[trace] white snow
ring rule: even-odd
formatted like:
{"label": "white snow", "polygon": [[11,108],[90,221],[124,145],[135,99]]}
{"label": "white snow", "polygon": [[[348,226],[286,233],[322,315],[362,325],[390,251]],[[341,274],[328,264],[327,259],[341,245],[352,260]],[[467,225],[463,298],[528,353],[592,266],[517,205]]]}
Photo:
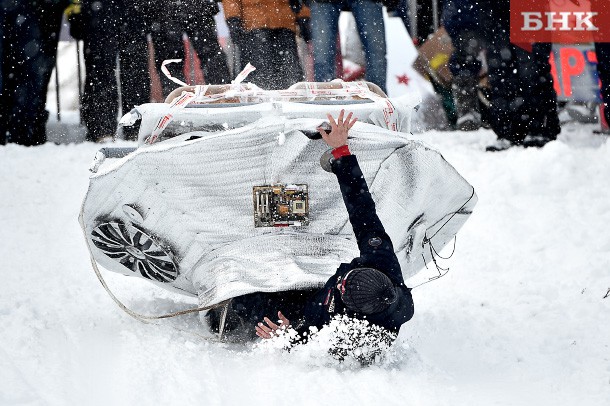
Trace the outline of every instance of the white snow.
{"label": "white snow", "polygon": [[[602,136],[594,135],[592,126],[565,127],[559,140],[539,149],[516,148],[500,153],[485,153],[483,147],[495,137],[488,129],[474,133],[430,132],[416,135],[438,149],[476,189],[480,201],[458,237],[454,256],[440,263],[452,268],[445,277],[414,289],[415,318],[402,327],[399,338],[386,360],[366,368],[334,363],[314,346],[289,353],[267,348],[205,342],[194,333],[208,334],[194,315],[146,325],[128,316],[113,303],[93,274],[77,217],[88,183],[88,167],[99,146],[90,143],[29,148],[12,145],[0,147],[0,360],[0,405],[237,405],[257,403],[302,405],[321,404],[344,405],[600,405],[610,405],[610,297],[604,299],[610,286],[610,142]],[[195,306],[191,299],[170,294],[143,281],[103,272],[113,291],[132,308],[151,315]]]}
{"label": "white snow", "polygon": [[[608,406],[610,402],[610,296],[610,238],[610,143],[606,137],[593,134],[593,126],[565,126],[559,140],[539,149],[516,148],[498,153],[484,153],[484,146],[496,137],[488,129],[473,133],[431,132],[414,135],[438,149],[476,189],[480,201],[458,236],[455,254],[440,264],[451,268],[447,276],[414,289],[415,317],[403,327],[396,343],[384,361],[365,368],[334,362],[322,345],[311,345],[289,353],[271,345],[240,346],[203,341],[199,335],[209,334],[194,314],[146,325],[123,313],[105,292],[91,268],[85,243],[77,218],[88,184],[88,169],[99,146],[89,143],[28,148],[12,145],[0,147],[0,395],[0,405],[212,405],[405,405]],[[166,292],[144,281],[103,272],[112,291],[132,309],[151,315],[194,307],[196,301]],[[76,51],[60,45],[62,123],[77,124],[74,101],[76,97],[75,78]],[[50,92],[48,109],[55,110],[55,94]],[[411,58],[410,53],[393,54],[393,58]],[[50,140],[66,138],[51,133]],[[125,141],[115,146],[136,146]],[[426,85],[414,79],[415,87]],[[387,46],[399,46],[397,39]]]}

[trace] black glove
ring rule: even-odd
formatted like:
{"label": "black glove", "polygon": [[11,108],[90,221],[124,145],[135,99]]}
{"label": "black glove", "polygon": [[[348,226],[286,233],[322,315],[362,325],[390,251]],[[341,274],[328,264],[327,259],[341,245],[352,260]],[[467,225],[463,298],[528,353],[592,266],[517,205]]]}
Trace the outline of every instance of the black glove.
{"label": "black glove", "polygon": [[298,18],[296,21],[299,28],[300,35],[303,40],[307,43],[311,42],[312,38],[312,34],[310,24],[310,18],[306,17],[302,18]]}
{"label": "black glove", "polygon": [[244,34],[245,34],[244,30],[243,21],[240,17],[231,17],[226,19],[226,22],[229,29],[230,36],[232,41],[236,46],[241,47],[243,43],[244,39]]}

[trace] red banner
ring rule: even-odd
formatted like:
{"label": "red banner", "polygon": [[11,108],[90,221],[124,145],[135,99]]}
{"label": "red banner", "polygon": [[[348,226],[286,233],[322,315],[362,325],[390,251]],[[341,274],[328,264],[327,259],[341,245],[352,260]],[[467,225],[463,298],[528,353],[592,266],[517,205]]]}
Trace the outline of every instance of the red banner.
{"label": "red banner", "polygon": [[510,0],[510,27],[511,43],[529,43],[542,42],[565,43],[571,44],[597,42],[610,42],[610,0]]}

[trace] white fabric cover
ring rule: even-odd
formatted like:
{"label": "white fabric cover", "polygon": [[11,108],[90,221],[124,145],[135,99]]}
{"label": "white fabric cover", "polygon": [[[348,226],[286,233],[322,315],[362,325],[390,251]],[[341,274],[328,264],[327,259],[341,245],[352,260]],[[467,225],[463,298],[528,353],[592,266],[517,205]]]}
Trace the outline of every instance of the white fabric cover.
{"label": "white fabric cover", "polygon": [[[136,151],[123,159],[105,163],[92,178],[83,206],[84,223],[88,237],[97,225],[110,220],[133,222],[121,208],[125,204],[139,206],[145,219],[137,225],[169,247],[181,274],[171,283],[156,283],[163,287],[198,296],[202,305],[211,305],[228,298],[256,291],[276,291],[322,286],[342,262],[349,262],[359,253],[335,175],[322,170],[318,160],[327,147],[323,140],[310,140],[300,130],[314,130],[320,119],[264,118],[242,128],[215,133],[190,133]],[[438,152],[418,142],[408,140],[406,134],[387,130],[369,124],[357,123],[350,132],[350,148],[357,157],[377,206],[378,214],[393,241],[405,279],[417,273],[431,259],[428,245],[421,244],[425,236],[431,237],[434,248],[438,251],[452,238],[467,218],[476,202],[473,189]],[[310,226],[296,228],[254,228],[252,187],[274,183],[305,183],[309,186]],[[95,259],[108,270],[139,276],[107,257],[91,244]]]}
{"label": "white fabric cover", "polygon": [[417,91],[394,98],[375,98],[375,100],[366,100],[353,104],[348,104],[337,101],[327,101],[308,103],[300,103],[285,101],[264,102],[248,105],[202,105],[198,107],[177,108],[165,103],[149,103],[138,106],[124,116],[121,120],[121,125],[131,126],[140,118],[139,140],[140,146],[151,135],[163,117],[171,117],[170,122],[163,133],[181,134],[216,126],[222,126],[227,129],[240,127],[251,124],[262,118],[283,117],[293,119],[317,119],[326,120],[326,113],[337,117],[341,109],[348,109],[359,121],[371,123],[383,128],[395,129],[408,134],[411,130],[411,118],[413,110],[421,103],[421,97]]}

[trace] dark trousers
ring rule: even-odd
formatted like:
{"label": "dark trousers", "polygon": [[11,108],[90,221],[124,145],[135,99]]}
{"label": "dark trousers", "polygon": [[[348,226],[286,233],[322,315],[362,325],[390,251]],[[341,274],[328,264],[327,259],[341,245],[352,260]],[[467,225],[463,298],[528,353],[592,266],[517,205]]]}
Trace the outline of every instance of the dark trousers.
{"label": "dark trousers", "polygon": [[489,67],[490,97],[491,106],[490,111],[490,123],[499,138],[507,139],[515,143],[520,143],[528,135],[541,136],[550,140],[555,140],[560,131],[560,127],[557,112],[556,94],[553,85],[553,81],[550,71],[549,56],[551,49],[551,44],[535,44],[531,53],[515,46],[506,41],[501,44],[497,42],[488,47],[487,54]]}
{"label": "dark trousers", "polygon": [[461,30],[458,35],[452,35],[451,37],[454,49],[449,61],[449,67],[453,76],[452,91],[456,110],[458,117],[474,112],[479,112],[478,84],[482,65],[479,55],[484,46],[481,36],[476,30]]}
{"label": "dark trousers", "polygon": [[449,59],[449,67],[454,78],[462,76],[473,77],[477,83],[482,65],[479,55],[484,46],[481,36],[477,31],[471,30],[461,30],[457,36],[451,36],[452,43],[455,48]]}
{"label": "dark trousers", "polygon": [[605,118],[608,124],[610,124],[610,43],[595,43],[598,62],[598,74],[603,86],[601,90],[605,111]]}
{"label": "dark trousers", "polygon": [[97,7],[98,1],[82,0],[85,28],[83,35],[86,76],[81,108],[81,115],[88,132],[87,140],[94,141],[107,136],[113,136],[116,132],[119,109],[119,91],[116,72],[119,72],[121,107],[123,115],[131,110],[134,106],[148,102],[150,98],[150,78],[148,72],[148,53],[145,20],[133,3],[114,0],[104,3],[104,7]]}
{"label": "dark trousers", "polygon": [[248,45],[240,48],[240,57],[242,68],[249,62],[257,69],[248,76],[247,81],[251,82],[264,89],[284,89],[296,83],[304,80],[304,74],[299,59],[295,33],[289,29],[254,29],[246,32],[244,42]]}
{"label": "dark trousers", "polygon": [[437,16],[434,15],[433,0],[417,0],[416,5],[417,25],[416,27],[418,44],[424,42],[428,37],[430,35],[435,32],[434,22],[436,17],[440,20],[441,9],[443,10],[444,0],[437,0]]}
{"label": "dark trousers", "polygon": [[[219,84],[230,83],[230,75],[225,55],[218,42],[216,25],[213,15],[191,13],[179,14],[185,17],[168,25],[160,25],[159,29],[153,32],[153,39],[155,50],[155,58],[158,71],[163,61],[167,59],[182,59],[182,62],[173,64],[169,67],[172,75],[185,82],[184,71],[184,46],[182,36],[186,33],[201,63],[206,84]],[[177,85],[161,74],[161,82],[164,95],[167,96]]]}
{"label": "dark trousers", "polygon": [[46,143],[46,122],[49,114],[45,109],[47,89],[56,60],[57,46],[63,10],[66,6],[65,2],[41,2],[37,4],[32,2],[16,0],[8,0],[3,2],[0,15],[0,144],[12,142],[28,146]]}
{"label": "dark trousers", "polygon": [[551,43],[534,43],[532,53],[511,44],[509,35],[510,29],[508,0],[504,0],[496,6],[484,5],[490,14],[483,13],[482,31],[487,47],[487,58],[489,70],[490,96],[490,123],[499,138],[507,139],[514,143],[520,143],[527,135],[540,136],[550,140],[555,140],[560,131],[557,109],[557,98],[553,85],[549,60]]}

